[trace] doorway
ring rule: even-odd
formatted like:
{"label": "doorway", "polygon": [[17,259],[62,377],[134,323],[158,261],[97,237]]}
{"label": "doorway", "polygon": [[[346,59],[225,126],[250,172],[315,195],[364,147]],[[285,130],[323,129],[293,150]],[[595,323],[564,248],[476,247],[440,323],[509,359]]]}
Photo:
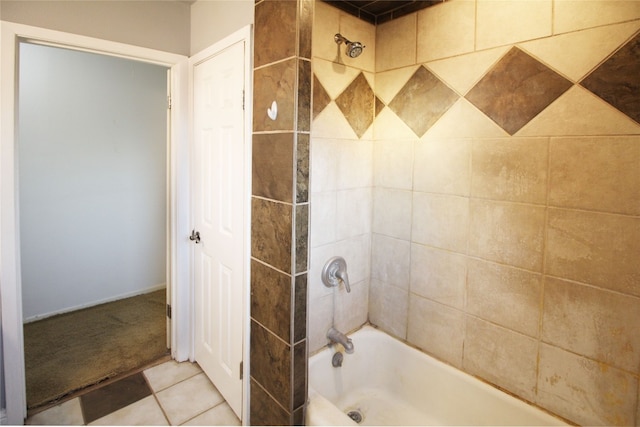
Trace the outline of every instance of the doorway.
{"label": "doorway", "polygon": [[26,415],[25,380],[23,340],[22,288],[19,249],[20,238],[17,205],[17,129],[15,125],[17,113],[16,97],[17,85],[17,50],[20,41],[33,41],[54,46],[66,47],[162,65],[170,68],[171,109],[167,113],[170,117],[170,135],[168,163],[169,188],[168,251],[169,255],[167,285],[172,311],[170,326],[171,355],[177,362],[192,358],[190,303],[191,297],[189,263],[190,248],[188,239],[189,225],[188,123],[187,118],[188,68],[187,57],[151,49],[2,21],[0,25],[0,233],[0,311],[2,326],[2,376],[0,380],[10,392],[0,396],[7,406],[3,422],[10,424],[22,424]]}
{"label": "doorway", "polygon": [[[25,323],[25,354],[28,408],[32,408],[84,387],[149,363],[166,354],[166,324],[165,320],[167,257],[167,67],[129,59],[21,41],[19,45],[18,137],[18,182],[23,319]],[[124,304],[134,296],[136,303]]]}

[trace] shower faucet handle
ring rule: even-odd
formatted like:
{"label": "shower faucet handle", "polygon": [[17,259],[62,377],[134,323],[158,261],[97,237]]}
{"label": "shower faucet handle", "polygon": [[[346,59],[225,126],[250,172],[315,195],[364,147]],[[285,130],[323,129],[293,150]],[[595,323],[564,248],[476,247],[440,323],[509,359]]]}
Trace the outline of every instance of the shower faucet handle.
{"label": "shower faucet handle", "polygon": [[336,277],[337,277],[342,281],[345,286],[347,292],[350,293],[351,291],[348,276],[346,269],[344,270],[338,270],[336,273]]}
{"label": "shower faucet handle", "polygon": [[321,278],[326,287],[334,287],[339,286],[340,282],[344,283],[347,292],[351,292],[347,271],[346,261],[342,257],[336,256],[329,259],[323,268]]}

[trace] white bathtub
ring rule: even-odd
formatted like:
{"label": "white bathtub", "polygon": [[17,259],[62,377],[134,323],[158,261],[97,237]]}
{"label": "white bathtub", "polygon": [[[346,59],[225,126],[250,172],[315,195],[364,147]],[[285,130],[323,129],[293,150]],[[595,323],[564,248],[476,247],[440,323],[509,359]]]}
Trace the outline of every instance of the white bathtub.
{"label": "white bathtub", "polygon": [[560,420],[473,377],[439,361],[409,346],[370,326],[366,326],[351,335],[355,349],[354,354],[344,354],[343,367],[333,368],[331,360],[335,350],[329,346],[309,359],[309,401],[306,418],[307,425],[357,425],[345,414],[356,409],[362,414],[362,425],[568,425]]}

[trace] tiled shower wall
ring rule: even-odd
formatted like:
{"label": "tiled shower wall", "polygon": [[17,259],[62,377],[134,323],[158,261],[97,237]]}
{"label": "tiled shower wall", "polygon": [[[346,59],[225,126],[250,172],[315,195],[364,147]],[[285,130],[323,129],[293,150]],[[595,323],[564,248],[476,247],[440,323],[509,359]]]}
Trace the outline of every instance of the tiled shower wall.
{"label": "tiled shower wall", "polygon": [[[310,188],[312,201],[311,208],[309,292],[309,345],[312,352],[325,345],[327,330],[333,325],[345,333],[357,328],[367,321],[370,271],[373,147],[373,83],[375,63],[375,27],[322,2],[315,2],[315,15],[313,33],[313,61],[314,77]],[[327,260],[334,256],[343,256],[347,263],[351,292],[347,293],[344,287],[326,288],[321,281],[321,272]],[[336,44],[333,37],[337,32],[352,40],[361,42],[366,46],[360,58],[352,59],[345,54],[345,46]]]}
{"label": "tiled shower wall", "polygon": [[[346,331],[355,328],[368,317],[374,324],[449,363],[578,424],[635,425],[639,424],[640,313],[640,1],[513,1],[456,0],[438,5],[378,26],[372,39],[371,28],[320,2],[316,2],[313,42],[314,91],[311,188],[312,192],[309,343],[312,351],[323,345],[330,316]],[[318,274],[326,257],[344,254],[362,288],[370,287],[369,292],[347,294],[322,288]],[[332,36],[336,32],[374,47],[357,59],[338,63]]]}

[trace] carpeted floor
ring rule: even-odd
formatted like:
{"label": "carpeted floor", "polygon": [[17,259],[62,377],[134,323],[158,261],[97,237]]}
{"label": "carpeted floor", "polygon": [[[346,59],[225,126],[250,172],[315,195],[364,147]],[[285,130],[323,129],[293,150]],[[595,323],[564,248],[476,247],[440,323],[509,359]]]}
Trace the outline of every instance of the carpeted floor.
{"label": "carpeted floor", "polygon": [[26,374],[27,406],[31,409],[58,399],[70,393],[150,363],[167,354],[166,341],[166,290],[146,294],[51,317],[24,325],[24,339]]}

